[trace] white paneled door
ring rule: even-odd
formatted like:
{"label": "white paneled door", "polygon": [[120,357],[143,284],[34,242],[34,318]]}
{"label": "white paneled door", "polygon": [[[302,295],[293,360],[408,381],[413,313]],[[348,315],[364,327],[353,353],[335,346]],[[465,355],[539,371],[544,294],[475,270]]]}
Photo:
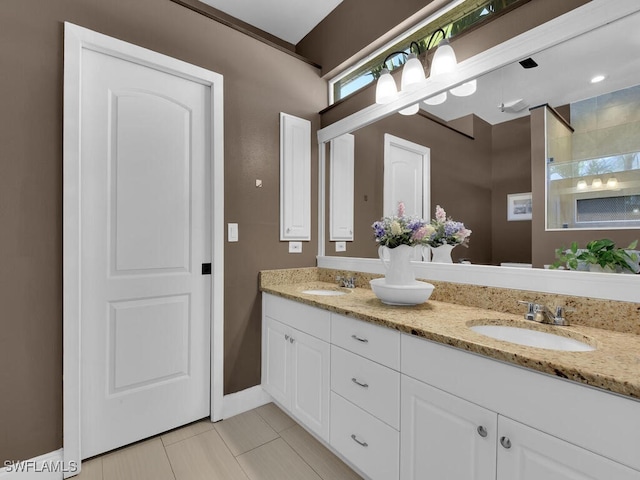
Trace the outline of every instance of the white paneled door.
{"label": "white paneled door", "polygon": [[383,207],[385,216],[396,215],[399,201],[404,203],[406,214],[426,219],[430,219],[430,148],[390,135],[385,133],[384,140],[384,170]]}
{"label": "white paneled door", "polygon": [[210,186],[210,87],[154,68],[87,49],[82,55],[81,100],[81,215],[81,449],[83,459],[210,415],[210,341],[211,275],[202,275],[202,263],[211,263]]}

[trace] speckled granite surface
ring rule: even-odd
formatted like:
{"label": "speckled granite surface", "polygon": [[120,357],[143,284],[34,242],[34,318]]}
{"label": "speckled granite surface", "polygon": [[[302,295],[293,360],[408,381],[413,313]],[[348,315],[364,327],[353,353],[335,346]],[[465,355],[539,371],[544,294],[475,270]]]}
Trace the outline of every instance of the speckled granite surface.
{"label": "speckled granite surface", "polygon": [[[432,298],[424,304],[408,307],[389,306],[382,303],[368,287],[368,279],[376,277],[358,274],[357,289],[345,289],[348,293],[341,296],[319,296],[300,293],[308,289],[336,288],[335,271],[312,268],[260,272],[260,290],[334,312],[367,321],[476,353],[634,398],[640,400],[640,335],[580,325],[576,322],[568,327],[542,325],[523,320],[520,305],[512,306],[517,300],[538,301],[553,305],[553,301],[536,292],[527,292],[541,297],[520,298],[523,293],[502,289],[479,287],[469,294],[466,285],[437,283]],[[525,327],[571,337],[597,347],[593,352],[563,352],[523,346],[497,340],[474,332],[467,327],[477,324],[504,324]],[[463,302],[469,302],[474,295],[482,296],[477,302],[484,305],[490,305],[492,309],[450,303],[442,300],[458,299],[456,292],[459,287],[463,287],[460,292]]]}

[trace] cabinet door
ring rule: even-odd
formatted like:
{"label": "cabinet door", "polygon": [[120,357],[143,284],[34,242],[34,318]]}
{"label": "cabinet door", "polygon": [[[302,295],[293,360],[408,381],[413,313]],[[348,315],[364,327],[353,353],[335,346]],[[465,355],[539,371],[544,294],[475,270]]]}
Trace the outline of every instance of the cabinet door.
{"label": "cabinet door", "polygon": [[584,449],[507,418],[499,416],[498,471],[497,480],[614,480],[640,480],[640,472],[627,467]]}
{"label": "cabinet door", "polygon": [[401,384],[401,445],[400,480],[422,480],[426,478],[441,479],[495,480],[497,425],[497,414],[409,377],[402,375]]}
{"label": "cabinet door", "polygon": [[332,140],[330,144],[330,194],[329,211],[330,225],[329,229],[330,241],[353,241],[354,217],[354,162],[355,136],[350,134],[346,134]]}
{"label": "cabinet door", "polygon": [[297,330],[292,329],[290,345],[291,349],[291,371],[292,381],[291,412],[296,417],[307,427],[322,438],[328,441],[329,424],[328,420],[329,410],[329,395],[330,347],[328,343]]}
{"label": "cabinet door", "polygon": [[290,328],[277,321],[265,316],[263,326],[262,365],[262,384],[264,389],[279,403],[286,409],[290,408],[291,389],[290,362],[290,354],[291,350],[290,346]]}
{"label": "cabinet door", "polygon": [[280,113],[280,120],[280,224],[281,228],[280,241],[303,240],[310,241],[311,207],[311,122],[307,120],[283,113]]}

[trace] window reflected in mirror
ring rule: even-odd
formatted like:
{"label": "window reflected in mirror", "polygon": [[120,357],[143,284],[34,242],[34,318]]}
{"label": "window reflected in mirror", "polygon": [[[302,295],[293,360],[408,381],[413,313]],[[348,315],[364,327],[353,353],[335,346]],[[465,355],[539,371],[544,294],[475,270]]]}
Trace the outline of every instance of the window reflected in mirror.
{"label": "window reflected in mirror", "polygon": [[640,227],[640,85],[570,104],[570,123],[566,122],[558,113],[550,109],[546,110],[547,157],[547,230],[564,229],[607,229]]}

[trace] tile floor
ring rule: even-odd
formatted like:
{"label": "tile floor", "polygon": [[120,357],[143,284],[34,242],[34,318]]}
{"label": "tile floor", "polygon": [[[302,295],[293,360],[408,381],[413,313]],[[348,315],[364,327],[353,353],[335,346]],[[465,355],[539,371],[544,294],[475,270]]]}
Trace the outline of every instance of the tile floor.
{"label": "tile floor", "polygon": [[348,480],[361,478],[274,404],[269,404],[217,423],[203,420],[84,462],[78,480],[301,480]]}

